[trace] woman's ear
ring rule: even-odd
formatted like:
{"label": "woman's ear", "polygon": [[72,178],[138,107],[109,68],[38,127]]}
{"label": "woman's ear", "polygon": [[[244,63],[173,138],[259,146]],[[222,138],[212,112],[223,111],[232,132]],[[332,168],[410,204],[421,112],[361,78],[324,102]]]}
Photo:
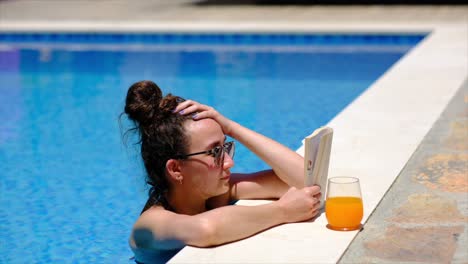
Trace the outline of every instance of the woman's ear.
{"label": "woman's ear", "polygon": [[175,181],[179,181],[180,182],[183,178],[181,171],[180,162],[179,160],[173,159],[169,159],[166,163],[166,170],[171,179]]}

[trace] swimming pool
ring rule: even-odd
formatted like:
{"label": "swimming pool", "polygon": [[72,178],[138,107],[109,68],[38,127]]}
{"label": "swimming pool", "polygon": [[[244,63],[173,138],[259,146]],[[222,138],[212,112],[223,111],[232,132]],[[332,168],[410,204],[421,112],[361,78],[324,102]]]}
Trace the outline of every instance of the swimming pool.
{"label": "swimming pool", "polygon": [[[0,166],[1,170],[0,201],[0,231],[0,263],[61,262],[85,263],[102,262],[125,262],[133,255],[127,244],[130,227],[145,203],[146,193],[143,178],[144,172],[135,146],[129,142],[128,147],[123,147],[117,117],[122,111],[127,88],[134,82],[143,79],[153,79],[165,91],[212,105],[228,117],[269,136],[294,149],[298,148],[302,139],[317,127],[326,123],[351,102],[410,49],[421,40],[424,36],[365,35],[223,34],[19,34],[0,34],[0,117],[3,121],[0,127]],[[246,171],[264,169],[265,165],[239,146],[233,171]]]}

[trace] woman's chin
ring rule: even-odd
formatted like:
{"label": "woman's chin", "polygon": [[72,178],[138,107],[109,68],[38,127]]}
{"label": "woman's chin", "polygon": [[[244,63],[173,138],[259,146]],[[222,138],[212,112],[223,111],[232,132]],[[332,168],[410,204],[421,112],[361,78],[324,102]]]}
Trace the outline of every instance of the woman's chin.
{"label": "woman's chin", "polygon": [[219,195],[221,195],[227,193],[229,190],[229,183],[230,182],[227,181],[223,182],[221,187],[220,188]]}

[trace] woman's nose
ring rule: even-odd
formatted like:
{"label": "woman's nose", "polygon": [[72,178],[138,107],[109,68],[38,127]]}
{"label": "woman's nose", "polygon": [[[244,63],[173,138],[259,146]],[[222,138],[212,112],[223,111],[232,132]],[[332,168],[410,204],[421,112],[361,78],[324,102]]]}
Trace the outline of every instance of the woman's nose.
{"label": "woman's nose", "polygon": [[230,155],[226,153],[223,153],[224,157],[223,162],[223,169],[228,169],[234,166],[234,162]]}

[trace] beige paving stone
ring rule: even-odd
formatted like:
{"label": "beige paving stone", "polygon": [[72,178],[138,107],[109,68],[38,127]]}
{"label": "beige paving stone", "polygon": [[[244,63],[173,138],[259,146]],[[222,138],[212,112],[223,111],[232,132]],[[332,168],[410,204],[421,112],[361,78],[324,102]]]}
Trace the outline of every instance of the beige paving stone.
{"label": "beige paving stone", "polygon": [[403,223],[411,223],[428,224],[432,223],[436,224],[449,223],[462,223],[468,220],[468,218],[460,214],[456,201],[450,200],[444,197],[438,196],[428,193],[416,194],[409,196],[407,202],[395,210],[394,215],[389,221]]}
{"label": "beige paving stone", "polygon": [[421,183],[431,189],[437,189],[448,192],[453,192],[468,193],[468,177],[467,173],[468,163],[468,154],[464,153],[451,153],[447,154],[443,153],[439,153],[428,158],[421,168],[419,173],[414,176],[414,180]]}
{"label": "beige paving stone", "polygon": [[[451,149],[462,151],[468,151],[468,119],[462,119],[458,120],[454,120],[451,124],[450,135],[444,142],[445,146]],[[466,111],[458,113],[462,117],[466,117],[467,113]],[[468,108],[465,107],[465,110],[468,110]]]}
{"label": "beige paving stone", "polygon": [[464,226],[439,227],[411,228],[404,228],[396,226],[389,226],[384,236],[376,240],[366,242],[365,245],[368,255],[377,257],[384,260],[397,261],[413,261],[431,263],[450,263],[454,255],[457,245],[458,236],[464,231]]}

